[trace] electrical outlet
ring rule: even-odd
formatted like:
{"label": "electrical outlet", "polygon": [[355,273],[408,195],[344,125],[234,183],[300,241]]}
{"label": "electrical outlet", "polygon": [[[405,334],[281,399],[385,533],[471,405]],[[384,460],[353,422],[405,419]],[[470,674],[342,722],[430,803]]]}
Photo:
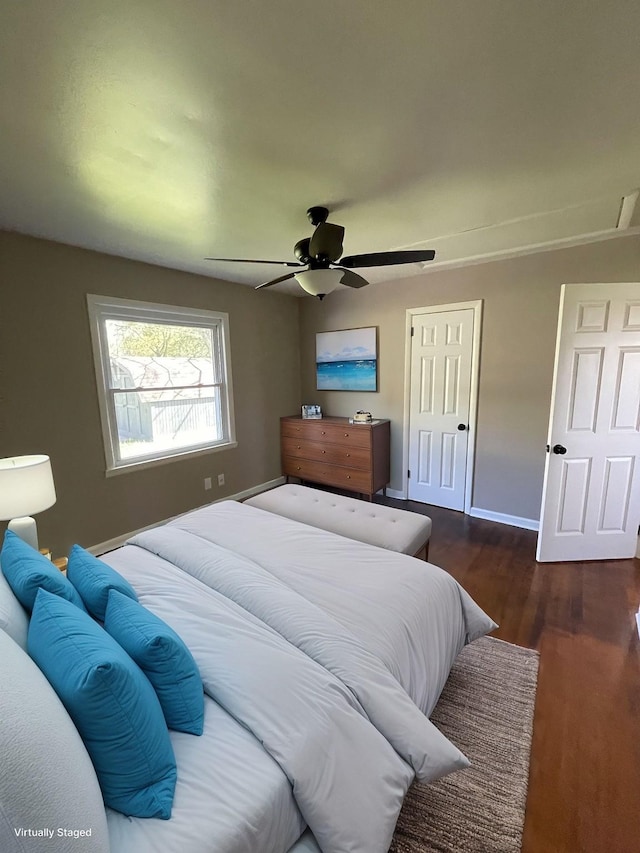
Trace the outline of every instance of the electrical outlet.
{"label": "electrical outlet", "polygon": [[225,484],[225,477],[224,473],[220,473],[217,478],[218,482],[218,486],[224,486]]}
{"label": "electrical outlet", "polygon": [[204,479],[204,489],[209,491],[212,487],[212,481],[211,477],[208,477]]}

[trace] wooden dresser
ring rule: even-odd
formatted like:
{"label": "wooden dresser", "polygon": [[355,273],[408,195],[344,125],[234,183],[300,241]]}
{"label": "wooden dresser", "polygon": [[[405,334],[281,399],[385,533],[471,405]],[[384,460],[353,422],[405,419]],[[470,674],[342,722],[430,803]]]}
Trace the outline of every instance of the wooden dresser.
{"label": "wooden dresser", "polygon": [[299,416],[281,417],[281,449],[283,474],[306,481],[318,483],[367,495],[369,499],[380,489],[385,489],[390,479],[390,420],[380,420],[370,424],[350,424],[348,418],[326,416],[319,420],[309,419],[304,420]]}

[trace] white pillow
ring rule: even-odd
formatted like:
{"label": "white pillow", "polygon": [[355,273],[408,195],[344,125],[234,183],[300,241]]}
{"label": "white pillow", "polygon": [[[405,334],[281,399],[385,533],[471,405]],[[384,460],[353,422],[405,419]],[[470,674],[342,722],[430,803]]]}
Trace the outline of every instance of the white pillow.
{"label": "white pillow", "polygon": [[10,587],[0,568],[0,629],[6,632],[26,652],[27,644],[28,617],[26,612]]}
{"label": "white pillow", "polygon": [[[55,692],[37,666],[7,633],[0,630],[0,753],[2,764],[0,779],[0,850],[4,853],[16,853],[27,850],[33,853],[108,853],[109,844],[105,810],[95,771],[79,734]],[[43,829],[52,830],[53,838],[29,834]]]}

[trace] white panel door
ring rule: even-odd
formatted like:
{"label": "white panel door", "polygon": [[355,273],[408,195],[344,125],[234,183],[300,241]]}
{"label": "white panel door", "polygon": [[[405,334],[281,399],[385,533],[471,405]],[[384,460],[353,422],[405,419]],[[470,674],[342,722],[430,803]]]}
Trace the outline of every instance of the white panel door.
{"label": "white panel door", "polygon": [[640,518],[640,284],[564,285],[562,291],[547,454],[537,555],[539,561],[614,559],[635,556]]}
{"label": "white panel door", "polygon": [[464,510],[472,361],[474,309],[467,309],[418,314],[413,317],[413,332],[411,342],[411,373],[409,431],[409,468],[408,499],[459,510]]}

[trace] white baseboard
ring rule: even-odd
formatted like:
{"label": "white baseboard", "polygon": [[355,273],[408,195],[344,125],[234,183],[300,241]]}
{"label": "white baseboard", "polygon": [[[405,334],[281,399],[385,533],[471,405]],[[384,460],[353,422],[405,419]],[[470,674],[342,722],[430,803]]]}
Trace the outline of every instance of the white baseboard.
{"label": "white baseboard", "polygon": [[406,500],[406,496],[403,490],[399,490],[387,488],[386,491],[386,496],[392,498],[397,499]]}
{"label": "white baseboard", "polygon": [[285,483],[285,476],[281,476],[272,480],[250,488],[230,496],[227,496],[216,501],[214,503],[220,502],[222,500],[243,500],[257,494],[279,486]]}
{"label": "white baseboard", "polygon": [[538,531],[539,527],[539,520],[514,516],[484,509],[476,507],[471,507],[468,512],[470,516],[482,519],[496,522],[529,530]]}
{"label": "white baseboard", "polygon": [[[476,507],[472,507],[465,513],[471,516],[487,520],[505,524],[530,530],[538,531],[539,527],[539,521],[535,519],[531,519],[513,516],[493,511],[486,510]],[[386,493],[388,497],[403,500],[407,500],[406,494],[401,490],[387,488]],[[379,491],[377,494],[381,495],[383,491]]]}
{"label": "white baseboard", "polygon": [[283,484],[286,479],[282,476],[250,488],[238,493],[221,498],[166,519],[161,520],[133,531],[131,531],[106,541],[92,546],[86,549],[91,553],[97,556],[120,547],[129,539],[141,532],[161,526],[190,512],[218,502],[232,500],[241,500]]}
{"label": "white baseboard", "polygon": [[[472,507],[468,510],[467,514],[474,517],[538,532],[539,528],[539,520],[519,517],[487,510],[476,507]],[[405,494],[400,490],[387,488],[387,496],[396,499],[406,500]],[[639,535],[636,557],[640,559],[640,537]],[[638,616],[638,629],[640,634],[640,610]],[[381,491],[376,494],[382,494]]]}

